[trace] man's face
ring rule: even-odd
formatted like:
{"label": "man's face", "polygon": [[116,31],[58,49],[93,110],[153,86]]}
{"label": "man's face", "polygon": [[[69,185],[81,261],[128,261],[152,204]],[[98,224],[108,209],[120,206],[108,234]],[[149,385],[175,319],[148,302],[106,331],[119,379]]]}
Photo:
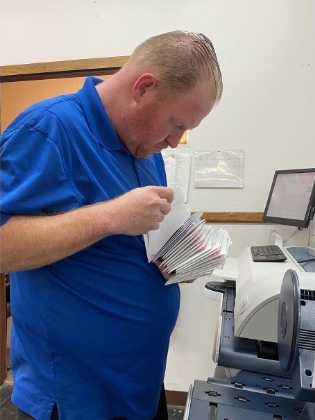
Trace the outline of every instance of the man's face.
{"label": "man's face", "polygon": [[152,89],[147,91],[140,101],[135,104],[132,111],[132,116],[129,120],[129,124],[125,128],[122,139],[132,155],[138,158],[146,158],[168,147],[176,148],[182,136],[185,131],[197,127],[205,116],[209,114],[214,105],[214,101],[211,97],[211,93],[209,85],[204,83],[200,83],[190,91],[180,95],[172,99],[160,101],[157,97],[157,89]]}

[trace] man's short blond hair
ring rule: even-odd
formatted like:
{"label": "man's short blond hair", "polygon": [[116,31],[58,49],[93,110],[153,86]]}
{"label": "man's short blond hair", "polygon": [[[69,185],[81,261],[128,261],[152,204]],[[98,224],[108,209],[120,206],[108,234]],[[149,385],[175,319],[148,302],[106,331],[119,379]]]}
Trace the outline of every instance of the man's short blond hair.
{"label": "man's short blond hair", "polygon": [[131,65],[134,65],[142,71],[153,72],[157,77],[161,96],[171,94],[175,95],[186,92],[195,86],[198,82],[208,80],[211,85],[215,102],[219,102],[221,98],[223,90],[223,86],[222,77],[216,54],[212,42],[203,34],[178,30],[173,31],[154,36],[146,40],[136,47],[131,56],[129,61]]}

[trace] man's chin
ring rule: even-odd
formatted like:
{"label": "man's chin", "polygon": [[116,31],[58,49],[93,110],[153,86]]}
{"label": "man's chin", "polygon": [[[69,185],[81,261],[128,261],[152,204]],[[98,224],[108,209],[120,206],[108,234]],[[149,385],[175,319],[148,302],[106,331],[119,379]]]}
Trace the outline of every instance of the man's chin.
{"label": "man's chin", "polygon": [[163,149],[154,147],[148,150],[144,150],[138,151],[135,157],[140,158],[148,158],[152,156],[152,155],[157,153],[161,153],[162,150]]}

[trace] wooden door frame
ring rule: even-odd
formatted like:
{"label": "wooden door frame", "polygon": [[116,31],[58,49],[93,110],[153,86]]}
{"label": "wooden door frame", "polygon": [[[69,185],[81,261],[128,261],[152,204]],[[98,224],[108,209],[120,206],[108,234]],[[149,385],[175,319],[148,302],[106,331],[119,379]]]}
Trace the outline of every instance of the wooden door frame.
{"label": "wooden door frame", "polygon": [[1,311],[0,322],[0,385],[2,385],[6,378],[7,372],[7,315],[6,304],[7,306],[6,298],[5,275],[1,273],[0,286],[0,307]]}

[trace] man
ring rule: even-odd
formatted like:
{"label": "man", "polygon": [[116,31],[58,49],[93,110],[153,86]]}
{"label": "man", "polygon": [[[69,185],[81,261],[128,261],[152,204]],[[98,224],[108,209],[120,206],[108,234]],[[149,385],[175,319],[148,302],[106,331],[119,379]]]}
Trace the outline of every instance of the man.
{"label": "man", "polygon": [[157,412],[163,398],[163,380],[169,341],[179,310],[179,285],[164,286],[165,280],[157,264],[148,263],[142,234],[157,228],[171,208],[174,193],[166,185],[166,178],[161,151],[168,147],[176,147],[185,130],[197,127],[220,99],[222,92],[222,78],[214,49],[208,38],[202,34],[174,31],[150,38],[138,46],[122,69],[106,81],[89,77],[78,93],[50,99],[34,105],[19,115],[2,135],[2,271],[11,273],[12,342],[11,347],[14,382],[12,401],[19,408],[20,418],[75,420],[106,420],[110,419],[147,420],[161,418]]}

